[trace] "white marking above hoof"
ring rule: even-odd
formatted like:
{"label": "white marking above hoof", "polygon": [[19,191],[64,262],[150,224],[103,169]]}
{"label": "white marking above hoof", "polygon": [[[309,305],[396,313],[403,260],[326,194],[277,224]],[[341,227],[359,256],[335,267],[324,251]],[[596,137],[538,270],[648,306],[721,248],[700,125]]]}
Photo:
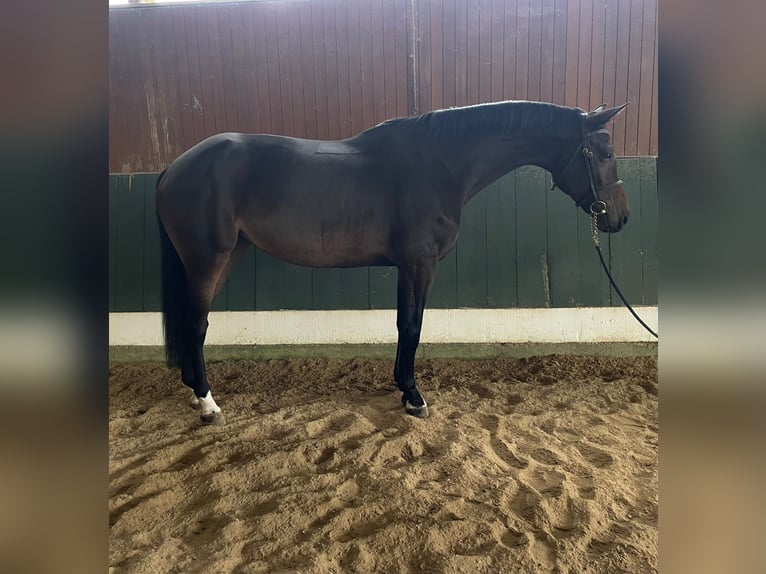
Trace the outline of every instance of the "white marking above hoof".
{"label": "white marking above hoof", "polygon": [[422,406],[418,407],[413,406],[409,401],[406,401],[405,406],[405,412],[410,415],[420,418],[424,419],[429,417],[429,412],[427,404],[424,399],[424,403]]}
{"label": "white marking above hoof", "polygon": [[221,410],[213,398],[210,391],[203,397],[197,397],[202,413],[206,415],[218,412]]}

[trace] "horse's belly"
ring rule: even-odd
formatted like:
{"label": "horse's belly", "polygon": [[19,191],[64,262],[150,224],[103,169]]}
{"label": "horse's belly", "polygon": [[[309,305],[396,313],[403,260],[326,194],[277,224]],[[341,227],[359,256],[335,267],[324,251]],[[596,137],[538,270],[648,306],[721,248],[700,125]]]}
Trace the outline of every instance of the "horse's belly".
{"label": "horse's belly", "polygon": [[294,264],[315,267],[354,267],[391,264],[385,243],[378,233],[361,230],[344,233],[331,232],[305,227],[291,226],[287,229],[279,230],[271,229],[243,230],[248,238],[259,248],[279,259]]}

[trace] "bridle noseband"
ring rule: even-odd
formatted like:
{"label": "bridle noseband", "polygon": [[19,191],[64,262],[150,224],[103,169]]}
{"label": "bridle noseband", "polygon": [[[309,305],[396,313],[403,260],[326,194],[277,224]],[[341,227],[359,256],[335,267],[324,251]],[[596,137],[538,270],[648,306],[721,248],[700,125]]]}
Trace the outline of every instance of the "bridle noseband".
{"label": "bridle noseband", "polygon": [[[581,141],[576,148],[563,168],[559,173],[559,177],[554,177],[554,182],[552,188],[559,187],[555,180],[564,176],[571,166],[576,158],[581,152],[585,160],[587,174],[589,182],[589,187],[592,194],[592,198],[587,195],[576,201],[576,206],[581,208],[586,207],[590,201],[589,210],[592,215],[606,214],[606,202],[600,198],[599,192],[606,191],[624,182],[619,179],[609,184],[597,187],[595,175],[595,167],[593,163],[593,153],[590,149],[588,143],[588,138],[590,134],[586,131],[584,120],[581,124]],[[604,128],[592,133],[609,133]]]}

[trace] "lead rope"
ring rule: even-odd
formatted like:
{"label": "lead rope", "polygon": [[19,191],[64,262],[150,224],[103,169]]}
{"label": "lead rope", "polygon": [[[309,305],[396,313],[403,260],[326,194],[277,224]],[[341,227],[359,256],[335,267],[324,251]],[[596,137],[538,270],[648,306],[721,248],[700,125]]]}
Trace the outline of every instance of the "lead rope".
{"label": "lead rope", "polygon": [[[595,246],[597,252],[602,266],[609,280],[611,285],[629,311],[644,328],[656,338],[658,338],[658,334],[647,325],[638,315],[627,301],[614,280],[606,264],[600,245],[597,223],[597,214],[605,212],[605,203],[598,201],[591,206],[591,221],[592,235]],[[593,208],[597,203],[603,206],[604,211],[597,211]]]}

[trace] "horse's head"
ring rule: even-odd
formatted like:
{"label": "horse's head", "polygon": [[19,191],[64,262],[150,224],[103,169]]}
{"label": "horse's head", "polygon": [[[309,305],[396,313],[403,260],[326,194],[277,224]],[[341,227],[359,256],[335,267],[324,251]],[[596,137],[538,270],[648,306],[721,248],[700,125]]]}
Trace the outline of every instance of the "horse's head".
{"label": "horse's head", "polygon": [[617,172],[617,163],[613,150],[609,132],[605,127],[606,123],[627,106],[627,103],[618,107],[606,109],[604,105],[600,106],[594,111],[582,114],[582,126],[579,141],[575,148],[564,157],[562,165],[554,175],[555,184],[571,197],[586,213],[597,212],[597,223],[600,230],[606,232],[617,232],[627,223],[630,212],[624,188]]}

